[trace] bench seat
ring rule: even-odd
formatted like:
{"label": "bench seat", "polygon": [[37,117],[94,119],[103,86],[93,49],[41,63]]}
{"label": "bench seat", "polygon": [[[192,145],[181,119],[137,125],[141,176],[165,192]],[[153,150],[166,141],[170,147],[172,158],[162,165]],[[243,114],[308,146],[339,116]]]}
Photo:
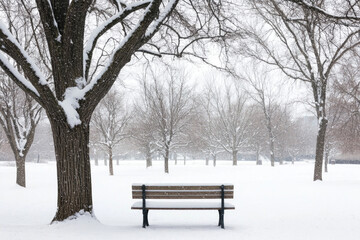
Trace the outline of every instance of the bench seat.
{"label": "bench seat", "polygon": [[[191,201],[192,202],[187,202],[181,201],[183,202],[170,201],[172,202],[164,201],[147,201],[146,204],[146,209],[153,210],[220,210],[221,208],[221,203],[219,202],[197,202]],[[137,201],[139,202],[135,202],[132,206],[131,209],[135,209],[142,210],[142,201]],[[231,204],[226,202],[224,206],[224,209],[235,209],[235,206]]]}

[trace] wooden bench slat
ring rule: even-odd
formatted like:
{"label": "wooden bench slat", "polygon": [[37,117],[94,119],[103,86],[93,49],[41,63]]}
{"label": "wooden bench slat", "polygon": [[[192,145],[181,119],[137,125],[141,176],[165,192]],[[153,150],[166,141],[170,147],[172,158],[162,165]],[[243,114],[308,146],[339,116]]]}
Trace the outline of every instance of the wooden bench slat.
{"label": "wooden bench slat", "polygon": [[[216,202],[203,202],[195,201],[197,202],[192,201],[180,202],[172,202],[168,201],[162,202],[152,201],[147,204],[146,209],[163,210],[216,210],[221,209],[221,204]],[[143,202],[139,201],[133,204],[131,208],[134,209],[142,209],[142,203]],[[229,203],[225,203],[224,208],[225,209],[235,209],[235,206]]]}
{"label": "wooden bench slat", "polygon": [[[182,186],[178,185],[170,186],[166,186],[158,185],[160,186],[151,185],[149,186],[145,186],[145,189],[148,190],[219,190],[221,186],[217,185],[211,186],[212,185],[207,186],[203,186],[199,185],[200,186],[195,185],[191,186]],[[142,186],[140,185],[133,185],[132,188],[132,190],[142,190]],[[230,189],[234,189],[234,186],[232,185],[224,185],[224,189],[226,190]]]}
{"label": "wooden bench slat", "polygon": [[[221,192],[146,192],[146,198],[148,198],[154,196],[165,196],[163,197],[170,196],[185,196],[183,197],[190,196],[209,196],[221,198]],[[135,197],[142,197],[142,193],[140,192],[133,192],[132,196]],[[233,198],[233,192],[225,192],[224,196],[229,198],[229,197]]]}

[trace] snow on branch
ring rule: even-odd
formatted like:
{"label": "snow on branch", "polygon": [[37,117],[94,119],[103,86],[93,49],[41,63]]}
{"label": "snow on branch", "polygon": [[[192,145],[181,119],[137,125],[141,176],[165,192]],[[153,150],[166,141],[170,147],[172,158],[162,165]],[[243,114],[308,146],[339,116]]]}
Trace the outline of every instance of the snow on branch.
{"label": "snow on branch", "polygon": [[[7,49],[7,47],[15,47],[19,52],[22,56],[22,60],[26,61],[26,62],[30,67],[33,73],[38,79],[38,83],[42,85],[48,85],[48,83],[45,77],[40,70],[36,65],[32,59],[28,54],[21,46],[19,43],[5,26],[0,22],[0,38],[3,42],[3,48],[2,50],[7,52],[12,49]],[[8,54],[12,57],[11,53]],[[12,53],[15,54],[17,53]]]}
{"label": "snow on branch", "polygon": [[37,95],[38,96],[40,96],[39,92],[36,89],[32,84],[31,82],[26,79],[25,78],[25,77],[18,72],[3,54],[0,53],[0,65],[4,70],[6,73],[11,74],[14,79],[15,77],[17,81],[18,81],[30,91]]}
{"label": "snow on branch", "polygon": [[[150,0],[147,0],[138,2],[126,5],[126,7],[121,10],[116,14],[103,23],[93,31],[91,35],[86,44],[84,51],[84,76],[87,77],[88,75],[89,70],[91,62],[93,51],[99,38],[115,25],[120,22],[126,17],[133,12],[146,7],[153,1]],[[124,3],[123,3],[119,5],[125,6]]]}
{"label": "snow on branch", "polygon": [[178,0],[171,0],[160,14],[157,20],[152,23],[147,30],[145,34],[145,38],[147,38],[153,36],[159,28],[163,22],[175,8],[178,2]]}

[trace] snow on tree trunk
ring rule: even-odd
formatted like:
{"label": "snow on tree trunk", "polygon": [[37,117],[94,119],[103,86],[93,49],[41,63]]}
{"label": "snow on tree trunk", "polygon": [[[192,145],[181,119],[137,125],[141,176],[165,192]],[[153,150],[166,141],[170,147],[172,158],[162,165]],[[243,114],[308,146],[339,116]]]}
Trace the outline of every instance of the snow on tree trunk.
{"label": "snow on tree trunk", "polygon": [[209,164],[209,159],[210,158],[206,157],[205,162],[206,166],[210,165]]}
{"label": "snow on tree trunk", "polygon": [[25,168],[25,158],[26,157],[17,155],[16,158],[16,182],[19,186],[24,187],[26,187]]}
{"label": "snow on tree trunk", "polygon": [[72,128],[65,122],[50,118],[51,127],[52,127],[57,166],[58,190],[57,211],[53,221],[62,221],[78,213],[82,213],[89,212],[91,215],[93,212],[92,196],[91,175],[89,149],[89,123],[83,121],[82,123]]}

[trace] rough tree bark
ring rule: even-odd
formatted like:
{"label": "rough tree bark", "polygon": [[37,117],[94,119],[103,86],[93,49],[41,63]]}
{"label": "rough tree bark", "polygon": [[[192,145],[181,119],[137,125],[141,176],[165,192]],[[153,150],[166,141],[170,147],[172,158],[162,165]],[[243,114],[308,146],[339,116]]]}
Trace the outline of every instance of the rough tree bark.
{"label": "rough tree bark", "polygon": [[327,124],[327,119],[323,118],[320,122],[319,124],[319,128],[317,137],[316,152],[315,162],[314,175],[314,181],[318,180],[322,180],[322,171],[323,163],[324,151],[325,139]]}
{"label": "rough tree bark", "polygon": [[85,122],[71,129],[68,124],[53,118],[49,118],[53,133],[57,167],[58,189],[58,206],[56,214],[53,221],[60,221],[64,220],[78,212],[92,212],[92,196],[91,175],[89,151],[88,142],[89,144],[89,122]]}
{"label": "rough tree bark", "polygon": [[16,182],[18,185],[22,187],[26,187],[26,180],[25,175],[26,177],[25,170],[25,157],[23,156],[16,156],[16,173],[17,171],[16,178]]}

